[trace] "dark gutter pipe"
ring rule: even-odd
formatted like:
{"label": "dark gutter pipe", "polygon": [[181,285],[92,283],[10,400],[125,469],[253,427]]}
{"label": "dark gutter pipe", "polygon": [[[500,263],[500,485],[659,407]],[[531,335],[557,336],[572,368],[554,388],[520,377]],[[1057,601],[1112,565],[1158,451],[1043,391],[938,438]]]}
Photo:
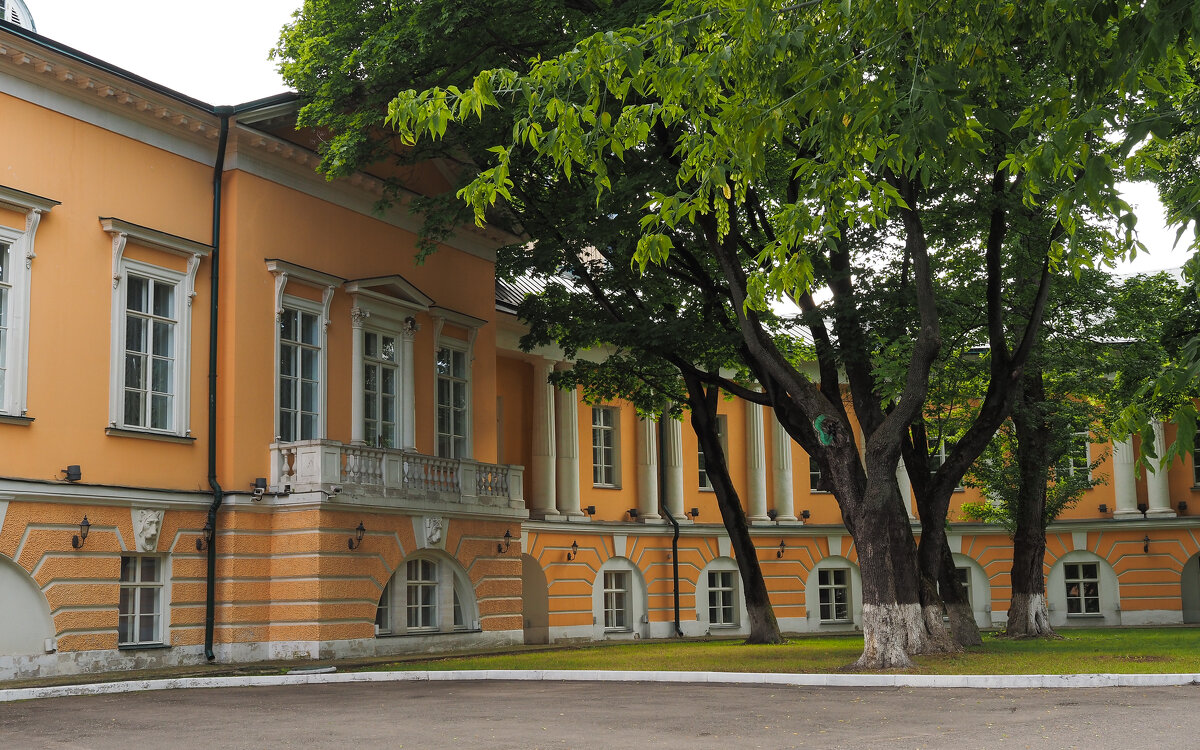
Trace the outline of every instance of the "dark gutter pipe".
{"label": "dark gutter pipe", "polygon": [[228,107],[216,107],[216,113],[220,118],[220,130],[213,178],[212,233],[209,350],[208,463],[208,482],[214,496],[208,511],[207,522],[212,531],[207,547],[204,657],[210,662],[216,660],[213,649],[215,618],[215,584],[217,529],[217,514],[225,494],[217,479],[217,368],[218,346],[218,314],[221,218],[223,173],[229,126],[229,117],[233,110]]}
{"label": "dark gutter pipe", "polygon": [[676,637],[684,637],[681,629],[680,608],[679,564],[678,543],[680,532],[680,527],[678,522],[669,511],[666,500],[666,469],[664,460],[665,450],[665,430],[668,418],[664,409],[659,419],[657,440],[658,446],[658,473],[659,507],[661,511],[673,528],[672,549],[673,583],[674,613],[674,628]]}

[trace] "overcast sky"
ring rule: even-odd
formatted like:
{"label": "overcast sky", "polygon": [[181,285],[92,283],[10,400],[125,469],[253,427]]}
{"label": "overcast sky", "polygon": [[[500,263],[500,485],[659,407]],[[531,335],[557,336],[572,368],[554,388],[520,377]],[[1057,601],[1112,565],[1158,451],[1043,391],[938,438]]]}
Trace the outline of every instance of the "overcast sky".
{"label": "overcast sky", "polygon": [[[277,41],[280,31],[303,0],[259,0],[192,2],[169,0],[26,0],[39,33],[168,87],[211,104],[237,104],[286,91],[268,54]],[[1138,211],[1140,235],[1151,251],[1124,265],[1117,272],[1144,272],[1177,267],[1187,258],[1181,249],[1171,249],[1175,233],[1163,229],[1162,209],[1150,184],[1130,185],[1125,195]],[[1190,235],[1180,245],[1186,248]]]}

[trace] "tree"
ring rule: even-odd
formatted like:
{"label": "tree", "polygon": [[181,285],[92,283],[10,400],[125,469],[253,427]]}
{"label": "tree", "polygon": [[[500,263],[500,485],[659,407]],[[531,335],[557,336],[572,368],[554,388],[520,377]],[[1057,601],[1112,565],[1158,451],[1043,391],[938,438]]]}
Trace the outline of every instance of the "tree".
{"label": "tree", "polygon": [[[591,37],[560,57],[540,61],[524,75],[511,70],[485,70],[468,86],[402,92],[389,105],[389,119],[405,142],[443,134],[449,122],[475,118],[504,99],[519,116],[494,162],[460,193],[482,220],[498,199],[512,200],[514,157],[531,150],[566,178],[581,173],[597,193],[611,189],[610,169],[658,132],[672,142],[673,189],[648,192],[638,259],[643,266],[670,258],[677,226],[699,231],[720,268],[734,305],[749,368],[765,390],[783,426],[817,461],[837,499],[859,553],[863,576],[865,648],[860,666],[907,666],[909,653],[948,647],[931,607],[921,607],[914,546],[894,478],[903,435],[923,408],[931,364],[940,346],[939,321],[922,211],[928,196],[978,162],[985,134],[1029,124],[1031,134],[1007,154],[994,173],[1027,204],[1036,205],[1043,187],[1067,176],[1070,186],[1047,203],[1063,233],[1051,246],[1052,259],[1074,268],[1091,260],[1074,236],[1082,214],[1089,210],[1130,230],[1134,221],[1114,190],[1114,157],[1092,148],[1118,121],[1122,111],[1112,94],[1134,88],[1173,48],[1176,38],[1156,39],[1131,62],[1121,40],[1147,25],[1139,10],[1114,4],[1088,9],[1057,3],[1053,13],[973,3],[922,5],[865,2],[849,7],[819,0],[783,6],[761,0],[728,7],[680,0],[638,27]],[[918,315],[904,378],[885,395],[868,367],[869,342],[855,312],[849,233],[856,225],[892,223],[902,234],[911,266]],[[759,315],[771,294],[788,294],[813,311],[810,284],[818,267],[827,269],[835,298],[847,303],[832,321],[842,359],[834,358],[828,331],[812,323],[822,377],[814,384],[786,360]],[[1026,76],[1029,100],[1014,123],[994,115],[989,103],[1031,64],[1067,66],[1067,77]],[[863,463],[837,378],[838,364],[845,368],[854,414],[865,438]],[[1192,28],[1200,17],[1177,1],[1168,9]],[[1045,45],[1045,57],[1018,54],[1030,45]],[[1168,28],[1152,18],[1147,28],[1158,34]],[[759,243],[742,231],[748,227],[767,238]],[[1127,64],[1118,71],[1108,63],[1116,56]]]}

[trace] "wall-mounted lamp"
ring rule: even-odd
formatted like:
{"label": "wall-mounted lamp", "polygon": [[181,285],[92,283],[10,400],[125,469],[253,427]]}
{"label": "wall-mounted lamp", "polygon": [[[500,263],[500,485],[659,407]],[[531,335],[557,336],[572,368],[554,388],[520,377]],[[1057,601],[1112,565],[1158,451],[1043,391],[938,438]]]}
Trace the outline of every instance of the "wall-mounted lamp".
{"label": "wall-mounted lamp", "polygon": [[257,477],[252,484],[252,495],[256,498],[261,498],[265,493],[267,485],[267,480],[263,477]]}
{"label": "wall-mounted lamp", "polygon": [[577,541],[573,541],[571,547],[571,552],[568,552],[566,557],[567,561],[572,561],[577,556],[578,552],[578,548]]}
{"label": "wall-mounted lamp", "polygon": [[1100,514],[1107,514],[1108,512],[1108,508],[1107,504],[1100,504],[1098,508]]}
{"label": "wall-mounted lamp", "polygon": [[1188,506],[1187,501],[1182,500],[1178,502],[1177,508],[1179,513],[1183,513],[1187,511]]}
{"label": "wall-mounted lamp", "polygon": [[508,551],[510,547],[512,538],[511,531],[506,529],[505,533],[503,537],[503,542],[497,544],[497,549],[498,553],[504,553]]}
{"label": "wall-mounted lamp", "polygon": [[1137,506],[1138,511],[1144,514],[1148,511],[1148,504],[1144,503],[1138,503]]}
{"label": "wall-mounted lamp", "polygon": [[801,518],[806,521],[810,518],[810,511],[806,509],[801,511]]}
{"label": "wall-mounted lamp", "polygon": [[1143,552],[1148,554],[1150,539],[1147,534],[1143,539]]}
{"label": "wall-mounted lamp", "polygon": [[365,533],[365,529],[364,524],[360,521],[355,530],[355,536],[348,539],[348,547],[350,550],[354,550],[360,547]]}
{"label": "wall-mounted lamp", "polygon": [[73,548],[78,549],[82,548],[88,536],[91,525],[86,515],[85,515],[79,526],[79,534],[72,537],[72,544]]}
{"label": "wall-mounted lamp", "polygon": [[585,514],[589,516],[594,516],[596,513],[596,505],[589,505],[584,508]]}
{"label": "wall-mounted lamp", "polygon": [[195,544],[198,551],[206,550],[210,545],[213,535],[213,529],[211,521],[206,521],[205,525],[202,530],[201,536],[196,538]]}
{"label": "wall-mounted lamp", "polygon": [[636,519],[638,516],[638,508],[632,508],[627,511],[627,513],[630,519]]}
{"label": "wall-mounted lamp", "polygon": [[77,482],[81,480],[81,469],[80,465],[70,465],[61,471],[64,475],[65,481],[72,482]]}
{"label": "wall-mounted lamp", "polygon": [[772,521],[776,521],[778,517],[778,513],[776,509],[769,509],[767,512],[768,519]]}
{"label": "wall-mounted lamp", "polygon": [[691,517],[693,521],[698,517],[700,511],[698,507],[694,507],[686,514]]}
{"label": "wall-mounted lamp", "polygon": [[777,558],[782,558],[785,553],[786,549],[785,541],[781,540],[776,555]]}

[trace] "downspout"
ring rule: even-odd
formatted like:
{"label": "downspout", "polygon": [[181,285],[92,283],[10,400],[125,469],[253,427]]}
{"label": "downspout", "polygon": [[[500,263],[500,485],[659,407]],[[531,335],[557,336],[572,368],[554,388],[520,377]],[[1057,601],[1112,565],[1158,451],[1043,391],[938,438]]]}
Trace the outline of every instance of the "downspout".
{"label": "downspout", "polygon": [[666,498],[666,469],[664,460],[665,454],[665,432],[668,418],[664,409],[659,419],[657,440],[658,446],[658,492],[660,512],[666,517],[673,528],[672,549],[674,611],[674,628],[676,637],[684,637],[681,629],[680,608],[679,564],[678,544],[680,529],[679,523],[670,512]]}
{"label": "downspout", "polygon": [[218,345],[218,308],[222,183],[231,107],[217,107],[214,112],[220,116],[220,130],[213,178],[212,232],[209,351],[208,460],[208,482],[213,494],[213,500],[208,510],[207,523],[212,532],[207,547],[204,657],[210,662],[214,661],[215,589],[217,527],[217,513],[223,501],[224,493],[217,479],[217,367]]}

